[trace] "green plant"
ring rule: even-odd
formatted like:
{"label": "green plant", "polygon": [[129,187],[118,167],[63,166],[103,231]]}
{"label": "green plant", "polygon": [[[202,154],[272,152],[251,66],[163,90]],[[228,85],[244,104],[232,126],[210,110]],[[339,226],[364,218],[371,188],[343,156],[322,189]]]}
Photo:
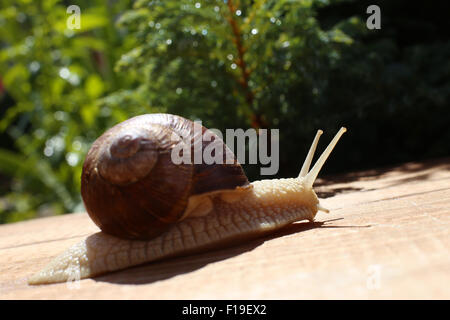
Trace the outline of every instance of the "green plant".
{"label": "green plant", "polygon": [[[0,10],[0,181],[0,224],[37,216],[84,210],[79,193],[82,162],[92,142],[109,127],[134,115],[155,112],[170,112],[192,119],[202,119],[205,126],[212,128],[280,128],[280,177],[293,176],[306,152],[315,130],[321,127],[328,136],[344,124],[350,129],[337,152],[344,154],[324,168],[324,172],[347,171],[449,154],[450,114],[447,110],[450,99],[450,84],[447,79],[450,72],[450,41],[443,26],[447,19],[444,8],[438,10],[443,13],[436,18],[434,4],[422,4],[417,8],[407,0],[379,1],[383,17],[381,30],[369,31],[365,26],[367,0],[196,0],[76,1],[81,9],[81,30],[69,30],[66,25],[68,3],[60,0],[22,1],[3,0]],[[259,178],[259,165],[243,165],[251,180]],[[419,18],[421,11],[434,13],[427,19]]]}
{"label": "green plant", "polygon": [[67,14],[64,2],[47,0],[43,1],[3,1],[0,11],[0,68],[1,80],[15,104],[4,111],[0,123],[0,131],[9,135],[14,141],[14,150],[0,150],[0,171],[13,177],[8,193],[0,198],[0,223],[19,220],[39,214],[71,212],[82,209],[79,193],[81,165],[85,154],[92,140],[108,126],[124,118],[124,112],[102,109],[97,99],[128,85],[128,78],[113,71],[114,64],[126,46],[126,42],[116,30],[114,20],[118,13],[130,5],[128,1],[105,5],[103,1],[78,1],[82,9],[82,30],[71,30],[66,27]]}

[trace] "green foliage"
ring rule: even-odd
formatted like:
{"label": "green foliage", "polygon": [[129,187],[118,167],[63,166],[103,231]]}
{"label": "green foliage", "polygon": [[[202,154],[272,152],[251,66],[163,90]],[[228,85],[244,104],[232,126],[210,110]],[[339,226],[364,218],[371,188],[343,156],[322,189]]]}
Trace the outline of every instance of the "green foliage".
{"label": "green foliage", "polygon": [[[324,1],[137,1],[133,9],[123,14],[118,23],[135,41],[132,50],[122,56],[116,65],[116,72],[130,73],[142,79],[139,92],[145,94],[151,105],[165,107],[168,112],[201,119],[207,126],[222,129],[231,127],[283,128],[280,139],[282,150],[304,151],[310,139],[311,132],[321,125],[319,115],[327,109],[320,105],[324,98],[322,93],[329,84],[328,74],[331,67],[339,61],[342,49],[352,44],[353,40],[336,26],[325,31],[320,28],[315,16],[317,7],[323,6]],[[284,175],[294,167],[297,171],[300,160],[287,162],[283,156]],[[246,165],[246,171],[252,179],[258,178],[255,166]]]}
{"label": "green foliage", "polygon": [[[66,26],[68,2],[53,0],[30,1],[3,0],[0,9],[0,78],[9,98],[0,92],[0,174],[11,179],[0,185],[0,223],[38,216],[83,210],[79,193],[82,162],[92,142],[107,128],[134,115],[155,112],[168,112],[203,121],[209,128],[280,128],[280,177],[297,174],[315,130],[321,127],[329,137],[342,125],[348,125],[349,131],[327,168],[349,170],[424,157],[448,154],[449,118],[445,110],[449,103],[450,86],[446,78],[450,72],[450,42],[399,44],[388,10],[383,11],[383,31],[370,32],[365,26],[366,1],[326,0],[230,0],[188,1],[170,0],[76,1],[81,9],[81,30],[69,30]],[[251,180],[259,178],[254,165],[245,168]],[[348,14],[348,4],[358,4],[358,14]],[[12,139],[13,147],[8,145],[7,138]]]}
{"label": "green foliage", "polygon": [[0,172],[12,176],[11,186],[5,195],[0,198],[0,222],[14,221],[40,213],[45,214],[49,211],[60,213],[82,209],[79,193],[81,167],[84,156],[93,140],[107,127],[123,118],[122,111],[116,118],[116,111],[101,107],[97,99],[129,85],[126,75],[113,72],[114,63],[127,48],[114,25],[115,16],[131,4],[125,1],[105,6],[103,1],[77,1],[82,9],[82,30],[71,30],[66,27],[67,14],[64,2],[50,1],[2,1],[0,12],[0,79],[15,104],[1,112],[0,129],[14,139],[14,151],[0,150]]}
{"label": "green foliage", "polygon": [[197,2],[193,1],[137,1],[133,10],[125,13],[119,21],[119,26],[125,28],[135,40],[132,50],[121,57],[116,66],[116,72],[136,73],[142,80],[143,92],[147,93],[151,105],[164,106],[171,112],[213,121],[216,126],[225,127],[232,123],[244,126],[252,125],[252,115],[264,116],[264,122],[268,125],[278,125],[280,118],[297,108],[301,101],[293,102],[294,97],[289,91],[301,84],[319,88],[326,82],[324,75],[330,59],[336,56],[340,46],[352,42],[337,28],[324,33],[318,26],[310,1],[244,1],[237,3],[218,1]]}

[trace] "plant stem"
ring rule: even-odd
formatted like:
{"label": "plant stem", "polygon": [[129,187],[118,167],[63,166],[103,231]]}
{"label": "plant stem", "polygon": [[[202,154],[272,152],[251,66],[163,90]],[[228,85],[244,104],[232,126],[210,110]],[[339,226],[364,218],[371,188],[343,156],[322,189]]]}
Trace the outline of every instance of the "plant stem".
{"label": "plant stem", "polygon": [[230,15],[227,19],[232,29],[234,37],[233,41],[235,44],[238,54],[238,58],[236,62],[239,67],[243,76],[238,81],[245,93],[245,98],[246,102],[249,107],[251,124],[253,128],[265,128],[269,126],[262,117],[262,115],[257,112],[254,107],[254,94],[250,87],[249,88],[250,72],[245,62],[244,55],[246,50],[243,45],[242,38],[239,25],[235,17],[236,8],[233,4],[233,0],[228,0],[227,3]]}

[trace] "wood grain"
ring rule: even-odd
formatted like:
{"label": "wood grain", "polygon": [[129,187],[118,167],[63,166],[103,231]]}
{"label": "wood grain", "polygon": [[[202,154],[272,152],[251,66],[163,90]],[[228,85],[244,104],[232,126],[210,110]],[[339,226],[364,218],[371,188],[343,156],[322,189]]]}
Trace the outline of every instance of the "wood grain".
{"label": "wood grain", "polygon": [[450,289],[450,158],[436,161],[406,164],[393,168],[347,174],[320,181],[316,190],[324,206],[332,210],[330,214],[318,213],[315,223],[299,222],[271,236],[230,248],[143,265],[92,279],[60,284],[36,286],[27,285],[26,278],[41,269],[54,257],[73,244],[98,230],[85,213],[46,218],[0,226],[0,299],[450,299]]}

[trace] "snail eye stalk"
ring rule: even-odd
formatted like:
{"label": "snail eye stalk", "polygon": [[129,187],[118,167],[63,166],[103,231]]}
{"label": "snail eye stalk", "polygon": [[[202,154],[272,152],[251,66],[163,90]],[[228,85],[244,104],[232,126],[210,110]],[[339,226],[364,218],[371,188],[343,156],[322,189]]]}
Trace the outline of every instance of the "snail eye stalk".
{"label": "snail eye stalk", "polygon": [[312,143],[306,158],[302,166],[300,173],[298,177],[300,178],[306,176],[309,170],[315,151],[318,144],[319,139],[323,132],[322,130],[318,130],[314,139]]}
{"label": "snail eye stalk", "polygon": [[336,145],[340,138],[347,130],[345,127],[341,127],[341,128],[330,143],[317,161],[314,166],[308,173],[305,177],[305,186],[311,189],[319,173],[327,159]]}

